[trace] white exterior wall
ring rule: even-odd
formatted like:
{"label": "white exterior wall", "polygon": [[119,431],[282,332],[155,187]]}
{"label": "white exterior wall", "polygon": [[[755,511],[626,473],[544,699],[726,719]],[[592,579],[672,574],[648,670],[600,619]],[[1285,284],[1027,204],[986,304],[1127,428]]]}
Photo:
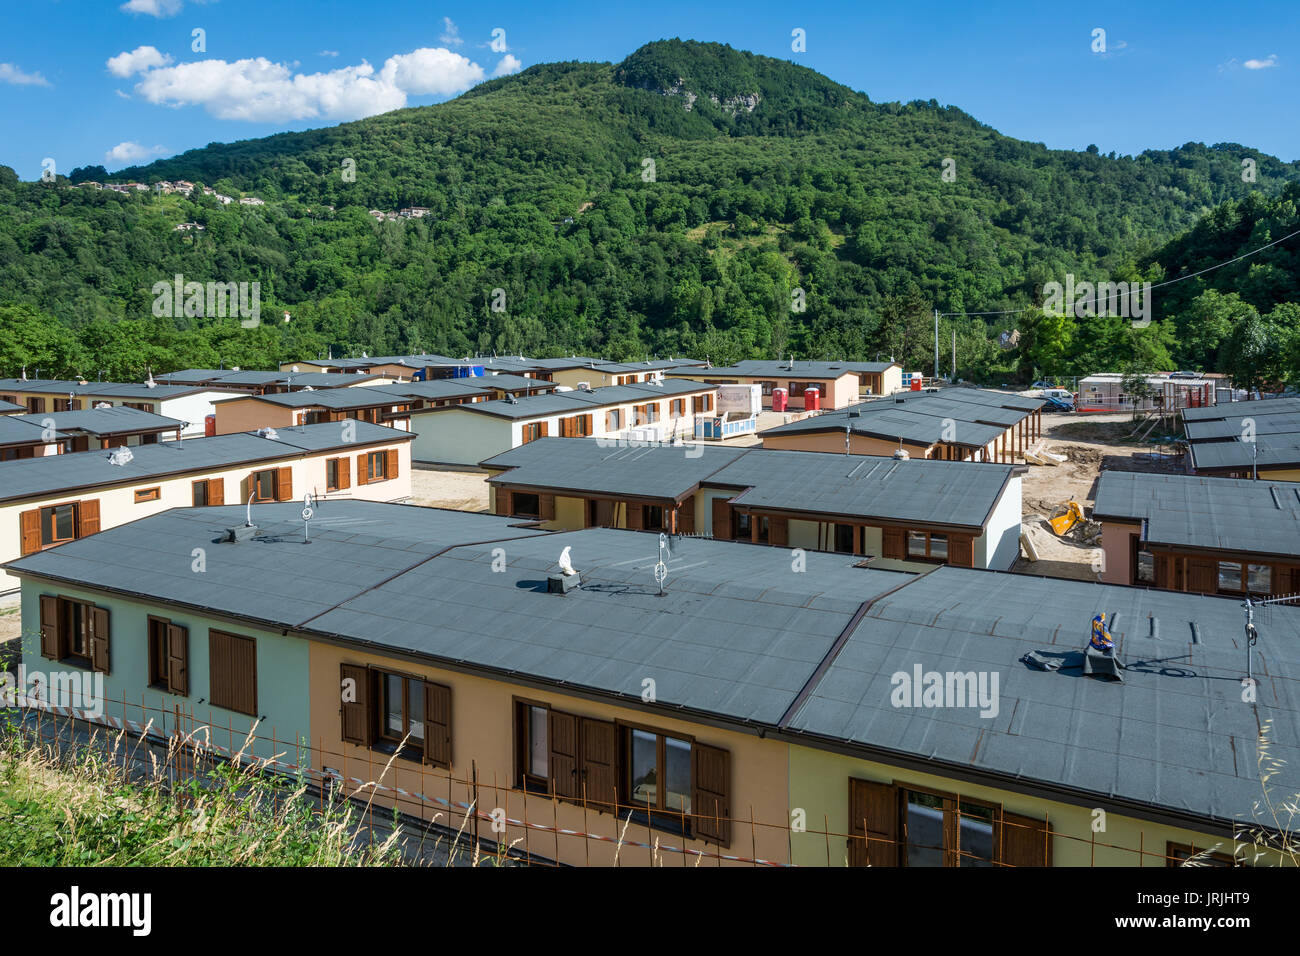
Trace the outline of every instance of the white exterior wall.
{"label": "white exterior wall", "polygon": [[975,542],[974,567],[1008,571],[1014,564],[1019,555],[1022,511],[1022,478],[1018,475],[1012,475],[987,524],[983,533]]}

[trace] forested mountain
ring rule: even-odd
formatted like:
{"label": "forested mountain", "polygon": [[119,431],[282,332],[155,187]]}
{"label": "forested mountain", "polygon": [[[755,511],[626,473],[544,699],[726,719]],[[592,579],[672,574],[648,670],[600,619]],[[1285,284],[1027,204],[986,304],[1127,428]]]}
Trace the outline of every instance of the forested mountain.
{"label": "forested mountain", "polygon": [[[1300,168],[1234,144],[1192,145],[1130,157],[1054,150],[1003,136],[959,110],[929,102],[879,104],[806,68],[718,45],[672,40],[648,44],[618,64],[550,63],[486,83],[448,103],[393,112],[336,127],[207,147],[111,175],[96,166],[51,183],[25,183],[0,166],[0,375],[25,364],[49,371],[129,377],[183,366],[259,365],[335,351],[597,353],[614,359],[669,353],[707,355],[716,362],[779,355],[871,358],[883,351],[925,367],[932,345],[930,310],[988,312],[1039,303],[1044,284],[1070,274],[1093,281],[1172,277],[1295,221]],[[1129,361],[1217,362],[1228,334],[1194,343],[1184,333],[1208,289],[1238,289],[1259,318],[1296,296],[1294,252],[1288,261],[1266,257],[1173,287],[1155,303],[1166,321],[1140,333],[1110,323],[1096,332],[1067,318],[1050,330],[1026,315],[957,321],[959,374],[980,379]],[[264,325],[247,331],[230,319],[152,318],[153,284],[178,274],[195,281],[260,281]],[[180,179],[267,201],[263,206],[222,205],[212,196],[111,193],[72,185],[83,181],[148,183]],[[428,206],[425,218],[378,222],[368,211]],[[1003,353],[992,333],[1021,325],[1025,348]],[[1255,182],[1242,182],[1246,157],[1258,164]],[[504,289],[504,311],[492,310],[493,289]],[[181,222],[201,223],[203,230],[175,231]]]}

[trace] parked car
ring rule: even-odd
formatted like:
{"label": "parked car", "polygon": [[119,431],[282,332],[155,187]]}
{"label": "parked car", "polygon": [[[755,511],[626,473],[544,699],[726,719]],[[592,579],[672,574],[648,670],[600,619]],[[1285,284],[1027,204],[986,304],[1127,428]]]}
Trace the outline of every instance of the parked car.
{"label": "parked car", "polygon": [[1051,381],[1041,380],[1032,384],[1031,388],[1038,389],[1050,389],[1056,387],[1056,383]]}
{"label": "parked car", "polygon": [[1073,411],[1075,407],[1075,398],[1073,393],[1066,389],[1053,387],[1042,390],[1042,396],[1054,410],[1060,410]]}
{"label": "parked car", "polygon": [[1189,371],[1175,371],[1170,373],[1168,377],[1172,379],[1197,379],[1201,377],[1200,373]]}

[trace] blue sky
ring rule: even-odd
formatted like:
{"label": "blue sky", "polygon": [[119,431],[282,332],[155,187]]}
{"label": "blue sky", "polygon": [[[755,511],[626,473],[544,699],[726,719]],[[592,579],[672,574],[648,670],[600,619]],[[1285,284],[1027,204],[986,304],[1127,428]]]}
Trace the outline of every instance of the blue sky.
{"label": "blue sky", "polygon": [[[1269,0],[1236,6],[1203,2],[1062,4],[925,2],[800,4],[767,2],[541,3],[470,3],[238,0],[13,0],[6,4],[0,53],[0,162],[35,180],[47,156],[60,173],[95,163],[114,169],[204,145],[328,125],[387,109],[439,102],[488,77],[541,62],[572,59],[617,61],[645,42],[669,36],[717,41],[809,66],[880,101],[930,99],[957,106],[1008,135],[1057,147],[1133,153],[1195,141],[1240,143],[1290,161],[1300,158],[1296,68],[1300,63],[1300,5]],[[791,32],[805,30],[806,51],[791,51]],[[205,51],[192,50],[194,29],[204,30]],[[1104,30],[1105,52],[1094,51],[1096,29]],[[505,31],[493,48],[493,29]]]}

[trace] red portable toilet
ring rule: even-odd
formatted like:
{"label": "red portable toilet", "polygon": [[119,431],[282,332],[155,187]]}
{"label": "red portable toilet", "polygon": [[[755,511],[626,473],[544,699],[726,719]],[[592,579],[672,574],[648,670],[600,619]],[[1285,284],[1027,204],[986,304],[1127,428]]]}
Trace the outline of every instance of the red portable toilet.
{"label": "red portable toilet", "polygon": [[204,425],[205,429],[204,433],[205,437],[214,437],[216,434],[216,414],[209,414],[205,416],[205,421]]}
{"label": "red portable toilet", "polygon": [[910,381],[910,391],[921,391],[923,378],[919,375],[913,375]]}
{"label": "red portable toilet", "polygon": [[773,411],[783,412],[786,411],[788,402],[788,390],[785,388],[777,387],[772,389],[771,406]]}
{"label": "red portable toilet", "polygon": [[820,410],[820,391],[817,387],[806,388],[804,395],[804,406],[805,410]]}

